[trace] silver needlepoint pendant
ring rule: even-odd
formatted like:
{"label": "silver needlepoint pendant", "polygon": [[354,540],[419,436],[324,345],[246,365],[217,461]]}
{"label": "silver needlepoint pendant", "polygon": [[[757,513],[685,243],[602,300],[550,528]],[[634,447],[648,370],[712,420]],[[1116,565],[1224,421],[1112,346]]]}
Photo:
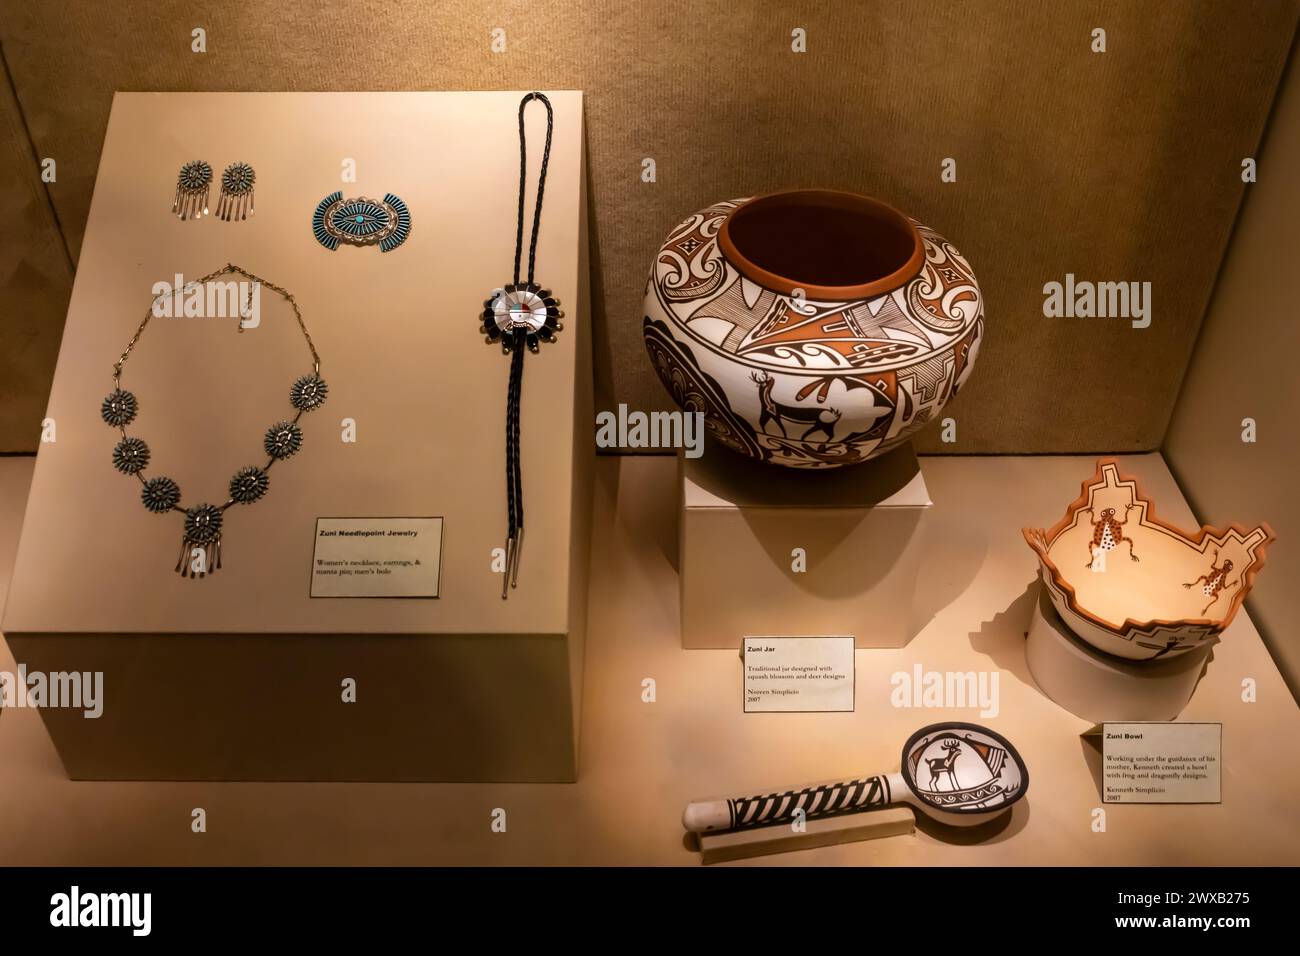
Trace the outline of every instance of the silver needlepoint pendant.
{"label": "silver needlepoint pendant", "polygon": [[138,411],[138,403],[134,395],[128,391],[117,388],[104,399],[101,408],[101,415],[106,424],[115,427],[124,427],[133,421]]}
{"label": "silver needlepoint pendant", "polygon": [[165,476],[159,476],[146,480],[142,487],[141,498],[146,509],[153,513],[165,513],[174,509],[179,503],[181,494],[180,489],[175,481]]}
{"label": "silver needlepoint pendant", "polygon": [[282,421],[276,423],[267,430],[264,442],[264,449],[268,455],[277,460],[287,459],[293,455],[301,448],[303,436],[301,428],[295,423],[287,421]]}
{"label": "silver needlepoint pendant", "polygon": [[221,533],[223,516],[221,509],[209,504],[201,504],[186,510],[181,551],[175,570],[183,577],[200,578],[221,569]]}
{"label": "silver needlepoint pendant", "polygon": [[150,451],[147,444],[143,440],[136,438],[128,437],[122,439],[114,448],[112,460],[115,468],[123,474],[132,475],[138,474],[147,466],[150,459]]}
{"label": "silver needlepoint pendant", "polygon": [[232,477],[229,487],[229,495],[231,500],[240,504],[251,504],[261,499],[269,489],[269,476],[264,469],[254,466],[248,466],[241,469]]}
{"label": "silver needlepoint pendant", "polygon": [[304,412],[308,412],[320,407],[328,396],[328,387],[324,380],[317,374],[301,376],[291,388],[290,401],[294,408]]}

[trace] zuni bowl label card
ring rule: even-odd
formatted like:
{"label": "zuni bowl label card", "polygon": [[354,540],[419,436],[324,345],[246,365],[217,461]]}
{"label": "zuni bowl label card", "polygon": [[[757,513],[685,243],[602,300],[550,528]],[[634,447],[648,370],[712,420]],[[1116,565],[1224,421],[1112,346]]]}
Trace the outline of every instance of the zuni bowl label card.
{"label": "zuni bowl label card", "polygon": [[1102,725],[1104,803],[1221,803],[1221,763],[1222,723],[1155,722],[1151,723],[1106,723]]}
{"label": "zuni bowl label card", "polygon": [[439,596],[440,566],[443,525],[442,517],[406,518],[350,518],[325,517],[317,519],[310,594],[313,598],[376,597],[411,598],[435,598]]}
{"label": "zuni bowl label card", "polygon": [[850,712],[854,711],[854,638],[850,636],[745,636],[742,647],[744,713]]}

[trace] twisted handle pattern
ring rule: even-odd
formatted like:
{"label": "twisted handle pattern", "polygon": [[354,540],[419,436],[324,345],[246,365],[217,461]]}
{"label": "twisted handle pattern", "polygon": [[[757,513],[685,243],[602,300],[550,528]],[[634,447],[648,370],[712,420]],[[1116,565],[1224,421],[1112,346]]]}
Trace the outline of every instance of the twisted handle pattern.
{"label": "twisted handle pattern", "polygon": [[892,803],[889,784],[886,777],[877,775],[865,778],[767,794],[727,800],[733,829],[767,825],[791,820],[801,809],[808,819],[882,808]]}

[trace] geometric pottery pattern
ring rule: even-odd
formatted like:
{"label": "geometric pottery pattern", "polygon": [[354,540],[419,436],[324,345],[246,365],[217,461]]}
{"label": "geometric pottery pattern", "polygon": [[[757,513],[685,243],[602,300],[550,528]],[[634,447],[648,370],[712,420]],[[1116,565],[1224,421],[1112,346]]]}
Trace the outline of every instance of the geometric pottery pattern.
{"label": "geometric pottery pattern", "polygon": [[643,329],[647,350],[662,382],[683,409],[704,412],[708,429],[718,441],[747,456],[792,467],[825,468],[863,461],[892,449],[933,419],[966,381],[977,356],[983,331],[982,297],[969,264],[956,249],[931,230],[916,223],[925,251],[920,272],[891,291],[858,301],[819,301],[782,294],[746,278],[720,251],[717,235],[726,217],[746,200],[719,203],[687,218],[673,230],[658,252],[647,283]]}

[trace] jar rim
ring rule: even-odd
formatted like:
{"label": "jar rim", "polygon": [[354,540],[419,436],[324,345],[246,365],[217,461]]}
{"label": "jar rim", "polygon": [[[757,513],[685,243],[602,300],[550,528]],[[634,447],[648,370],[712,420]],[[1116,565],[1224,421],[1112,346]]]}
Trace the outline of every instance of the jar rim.
{"label": "jar rim", "polygon": [[[746,277],[763,287],[788,296],[801,291],[804,298],[815,300],[844,301],[870,298],[893,291],[920,273],[925,258],[924,247],[920,234],[912,220],[892,206],[870,197],[850,192],[822,189],[800,189],[770,193],[746,200],[727,213],[719,229],[718,242],[722,255]],[[857,216],[863,225],[876,224],[888,235],[895,248],[884,251],[885,267],[861,282],[821,282],[772,270],[763,263],[752,232],[747,227],[752,221],[782,216],[783,211],[818,209],[834,211],[841,220]]]}

